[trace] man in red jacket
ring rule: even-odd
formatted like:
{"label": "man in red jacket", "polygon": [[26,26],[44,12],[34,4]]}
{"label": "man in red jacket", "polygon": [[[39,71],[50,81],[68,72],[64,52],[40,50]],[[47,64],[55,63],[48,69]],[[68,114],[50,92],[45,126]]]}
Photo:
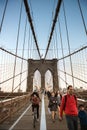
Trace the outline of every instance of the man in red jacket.
{"label": "man in red jacket", "polygon": [[62,99],[60,107],[60,117],[59,115],[60,122],[62,120],[63,112],[64,110],[66,119],[68,130],[78,130],[78,112],[77,103],[77,99],[75,95],[73,93],[73,89],[72,85],[69,85],[67,89],[67,94],[62,97]]}

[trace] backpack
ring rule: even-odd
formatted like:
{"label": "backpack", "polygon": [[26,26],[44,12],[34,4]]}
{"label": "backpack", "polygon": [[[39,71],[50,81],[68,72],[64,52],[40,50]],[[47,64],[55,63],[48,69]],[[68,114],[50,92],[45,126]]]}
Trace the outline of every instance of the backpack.
{"label": "backpack", "polygon": [[[64,108],[63,109],[65,110],[67,99],[67,95],[65,95],[64,98],[65,98],[64,101]],[[73,95],[76,102],[76,106],[77,104],[76,97],[77,96]]]}

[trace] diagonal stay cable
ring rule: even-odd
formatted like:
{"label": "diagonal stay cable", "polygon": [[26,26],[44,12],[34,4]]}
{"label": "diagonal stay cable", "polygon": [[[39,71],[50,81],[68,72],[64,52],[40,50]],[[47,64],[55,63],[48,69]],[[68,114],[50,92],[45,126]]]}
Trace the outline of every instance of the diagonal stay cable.
{"label": "diagonal stay cable", "polygon": [[58,60],[58,61],[68,57],[77,53],[82,50],[83,50],[87,48],[87,44],[86,46],[84,46],[77,50],[63,57],[59,59]]}
{"label": "diagonal stay cable", "polygon": [[58,69],[60,71],[67,74],[68,75],[74,78],[87,84],[87,81],[81,79],[68,73]]}
{"label": "diagonal stay cable", "polygon": [[18,57],[16,58],[22,59],[26,61],[28,60],[26,59],[21,57],[5,49],[1,47],[0,46],[0,50],[1,50],[12,55],[13,56]]}
{"label": "diagonal stay cable", "polygon": [[87,36],[87,30],[85,21],[82,10],[81,5],[79,0],[78,0],[78,4],[80,11],[83,23],[84,29]]}
{"label": "diagonal stay cable", "polygon": [[[2,84],[14,78],[13,76],[1,82],[0,83],[1,84]],[[16,75],[14,76],[16,77],[28,71],[29,70],[25,70],[24,72],[19,73]]]}
{"label": "diagonal stay cable", "polygon": [[3,24],[6,11],[8,2],[8,0],[6,0],[6,2],[3,14],[2,19],[0,25],[0,31],[1,33],[2,26]]}
{"label": "diagonal stay cable", "polygon": [[47,47],[44,59],[45,59],[50,45],[53,33],[56,23],[58,15],[62,1],[63,0],[58,0],[57,7],[56,6],[55,16],[54,17],[52,26],[50,36],[49,38]]}
{"label": "diagonal stay cable", "polygon": [[[7,99],[12,93],[8,93],[8,95],[3,98],[5,99],[1,100],[2,103],[2,101]],[[13,87],[13,92],[19,87],[20,83],[14,88]],[[27,78],[27,77],[21,81],[21,85]]]}
{"label": "diagonal stay cable", "polygon": [[27,0],[24,0],[24,3],[26,11],[30,25],[33,35],[34,39],[37,49],[40,59],[41,59],[41,57],[38,45],[37,40],[35,33],[34,28],[32,21],[32,20],[29,7]]}

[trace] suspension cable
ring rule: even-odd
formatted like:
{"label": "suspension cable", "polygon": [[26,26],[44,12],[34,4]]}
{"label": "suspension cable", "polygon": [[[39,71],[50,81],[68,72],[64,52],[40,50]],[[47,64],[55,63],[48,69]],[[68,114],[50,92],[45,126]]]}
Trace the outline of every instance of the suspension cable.
{"label": "suspension cable", "polygon": [[[13,89],[13,92],[19,87],[20,83]],[[7,99],[11,94],[10,92],[3,100]],[[24,80],[23,79],[21,83],[23,83],[27,78],[27,76]],[[11,97],[11,99],[12,99],[12,98]]]}
{"label": "suspension cable", "polygon": [[[18,48],[19,36],[20,29],[21,19],[22,12],[23,0],[21,2],[20,14],[19,18],[18,31],[17,37],[16,50],[15,54],[17,55]],[[16,63],[16,56],[15,58],[14,65],[13,76],[14,78],[15,77],[15,73]],[[14,84],[14,79],[13,77],[12,88],[12,92],[13,92]]]}
{"label": "suspension cable", "polygon": [[[58,46],[57,41],[58,43],[57,36],[56,28],[55,27],[55,31],[56,39],[56,46],[57,52],[56,50],[57,56],[57,60],[58,58]],[[59,86],[59,77],[58,79],[58,88]],[[59,62],[57,66],[58,66],[59,69]]]}
{"label": "suspension cable", "polygon": [[[10,77],[10,78],[1,82],[0,83],[1,84],[2,84],[14,78],[15,77]],[[25,70],[25,71],[14,76],[16,77],[28,71],[29,70]]]}
{"label": "suspension cable", "polygon": [[35,33],[34,28],[32,21],[32,20],[31,16],[30,11],[27,0],[23,0],[24,2],[25,7],[28,18],[32,32],[33,34],[34,40],[36,44],[37,50],[40,58],[41,60],[41,57],[38,45]]}
{"label": "suspension cable", "polygon": [[56,46],[55,42],[56,42],[53,34],[53,44],[54,42],[53,47],[54,52],[53,55],[55,59],[56,57]]}
{"label": "suspension cable", "polygon": [[[70,55],[70,48],[69,37],[67,25],[67,21],[65,11],[64,0],[63,2],[63,9],[65,21],[65,24],[67,36],[68,47],[69,53]],[[71,54],[70,56],[70,63],[71,67],[72,79],[73,86],[74,88],[74,84],[73,71],[72,63]]]}
{"label": "suspension cable", "polygon": [[1,32],[3,23],[6,11],[8,2],[8,0],[6,0],[5,6],[2,18],[0,26],[0,34]]}
{"label": "suspension cable", "polygon": [[80,1],[78,0],[78,3],[81,15],[84,27],[86,35],[87,35],[87,31],[85,22],[83,14],[81,7]]}
{"label": "suspension cable", "polygon": [[50,36],[49,38],[47,47],[44,59],[46,58],[49,47],[52,39],[53,33],[57,19],[60,8],[62,1],[63,0],[58,0],[57,7],[56,6],[55,16],[54,17],[52,26]]}
{"label": "suspension cable", "polygon": [[29,30],[28,41],[28,59],[29,57],[29,47],[30,35],[30,28],[29,26]]}
{"label": "suspension cable", "polygon": [[58,77],[65,83],[67,84],[65,85],[69,85],[67,81],[63,79],[59,74]]}
{"label": "suspension cable", "polygon": [[[27,16],[26,19],[25,26],[24,35],[24,39],[23,46],[22,55],[22,59],[24,57],[24,53],[25,43],[26,33],[27,21]],[[23,59],[21,62],[21,69],[20,82],[19,89],[20,91],[21,83],[22,74],[23,64]]]}
{"label": "suspension cable", "polygon": [[58,42],[57,36],[57,32],[55,27],[55,31],[56,39],[56,48],[57,52],[56,50],[57,58],[58,60],[58,46],[57,42]]}
{"label": "suspension cable", "polygon": [[0,50],[1,50],[14,56],[20,59],[22,59],[26,61],[28,60],[17,55],[12,53],[13,52],[8,51],[5,49],[1,47],[0,46]]}
{"label": "suspension cable", "polygon": [[[81,79],[75,76],[72,77],[76,79],[77,79],[87,84],[87,81]],[[58,71],[60,71],[67,74],[67,75],[72,76],[72,75],[68,73],[61,70]]]}
{"label": "suspension cable", "polygon": [[85,46],[73,52],[68,55],[63,57],[64,58],[57,59],[60,60],[61,60],[70,56],[77,53],[78,52],[82,50],[87,48],[87,46]]}
{"label": "suspension cable", "polygon": [[[60,20],[58,19],[59,31],[60,39],[61,43],[60,41],[61,45],[62,53],[62,57],[64,57],[63,47],[62,38],[61,31]],[[66,68],[65,70],[65,60],[63,58],[63,63],[64,71],[65,73]],[[63,74],[65,74],[65,81],[67,82],[66,73]],[[67,88],[67,83],[66,85]]]}

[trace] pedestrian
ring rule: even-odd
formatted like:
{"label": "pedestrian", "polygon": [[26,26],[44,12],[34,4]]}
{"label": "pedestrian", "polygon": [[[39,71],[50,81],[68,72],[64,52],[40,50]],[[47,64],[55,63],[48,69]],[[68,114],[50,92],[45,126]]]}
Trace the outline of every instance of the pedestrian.
{"label": "pedestrian", "polygon": [[80,120],[80,124],[81,130],[87,130],[87,110],[86,112],[85,108],[83,104],[80,104],[79,107],[79,111],[78,116]]}
{"label": "pedestrian", "polygon": [[62,95],[58,89],[57,93],[56,98],[57,96],[57,105],[58,115],[59,117],[60,110],[60,106],[62,98]]}
{"label": "pedestrian", "polygon": [[60,111],[59,120],[62,121],[63,117],[63,111],[64,111],[66,119],[68,130],[78,130],[78,110],[77,103],[77,99],[73,92],[74,92],[73,89],[72,85],[69,85],[67,89],[67,94],[62,97],[62,99],[60,107]]}
{"label": "pedestrian", "polygon": [[50,108],[52,119],[53,122],[55,122],[55,117],[57,109],[57,97],[56,99],[55,94],[56,93],[52,92],[49,100],[49,104],[48,107]]}
{"label": "pedestrian", "polygon": [[37,121],[39,121],[39,104],[41,100],[39,96],[39,93],[35,91],[31,94],[30,99],[30,100],[32,104],[32,112],[34,112],[34,108],[38,109],[37,110]]}

